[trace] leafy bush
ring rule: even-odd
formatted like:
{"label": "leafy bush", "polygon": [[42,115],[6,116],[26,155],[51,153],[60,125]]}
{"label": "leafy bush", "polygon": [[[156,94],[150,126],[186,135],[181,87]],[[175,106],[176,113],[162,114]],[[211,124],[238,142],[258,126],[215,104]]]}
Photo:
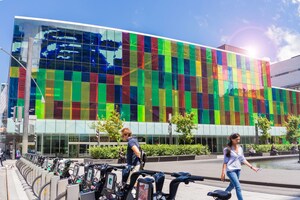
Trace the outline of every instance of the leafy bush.
{"label": "leafy bush", "polygon": [[[253,144],[248,144],[247,143],[246,148],[249,149],[251,145],[257,153],[265,153],[270,152],[271,148],[272,145],[270,144],[259,145]],[[290,150],[292,146],[291,144],[275,144],[275,148],[279,151],[290,151]]]}
{"label": "leafy bush", "polygon": [[[150,145],[146,144],[141,146],[144,151],[146,152],[147,156],[160,156],[181,155],[209,155],[210,153],[208,146],[204,146],[200,144],[194,145],[170,145],[164,144],[154,145]],[[95,159],[109,159],[114,158],[114,159],[118,158],[120,146],[109,146],[105,147],[92,147],[89,149],[91,157]],[[126,152],[127,150],[127,146],[123,146],[124,151]]]}

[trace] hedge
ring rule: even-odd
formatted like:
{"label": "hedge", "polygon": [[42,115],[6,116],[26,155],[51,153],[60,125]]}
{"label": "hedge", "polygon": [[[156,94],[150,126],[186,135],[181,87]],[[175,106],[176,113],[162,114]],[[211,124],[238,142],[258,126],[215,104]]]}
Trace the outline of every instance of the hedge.
{"label": "hedge", "polygon": [[[209,155],[210,153],[208,146],[204,146],[200,144],[194,145],[169,145],[165,144],[151,145],[147,144],[145,145],[141,145],[141,148],[146,152],[147,156],[161,156],[182,155]],[[102,147],[93,147],[89,148],[89,150],[90,154],[93,159],[115,159],[119,157],[119,150],[121,146],[106,146]],[[127,146],[123,146],[126,155],[127,147]]]}
{"label": "hedge", "polygon": [[[257,153],[265,153],[270,152],[272,144],[256,145],[258,144],[247,144],[246,146],[247,150],[252,146]],[[274,144],[276,149],[279,151],[290,151],[292,146],[292,144]]]}

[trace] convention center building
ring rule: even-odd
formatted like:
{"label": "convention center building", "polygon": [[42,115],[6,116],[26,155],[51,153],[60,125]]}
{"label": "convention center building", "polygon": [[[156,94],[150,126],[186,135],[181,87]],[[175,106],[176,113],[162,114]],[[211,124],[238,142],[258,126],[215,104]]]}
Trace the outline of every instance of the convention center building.
{"label": "convention center building", "polygon": [[[32,50],[32,76],[41,90],[40,93],[35,83],[31,81],[30,108],[30,122],[34,127],[33,132],[37,134],[37,151],[47,155],[54,155],[61,154],[67,157],[80,157],[88,155],[88,148],[97,144],[96,131],[90,126],[99,116],[107,117],[113,109],[117,108],[125,122],[125,126],[130,127],[139,141],[149,144],[162,144],[169,143],[169,134],[172,133],[173,144],[178,142],[179,133],[175,133],[175,126],[170,131],[168,120],[177,113],[195,113],[194,121],[198,128],[194,133],[194,142],[208,145],[212,152],[221,152],[223,147],[227,142],[227,136],[236,131],[241,134],[243,144],[254,143],[256,133],[255,126],[257,116],[265,116],[274,123],[270,132],[274,139],[286,132],[283,124],[289,114],[300,115],[300,93],[296,91],[272,87],[269,61],[254,58],[238,53],[163,37],[94,25],[19,16],[15,17],[11,53],[15,57],[26,66],[27,60],[29,38],[35,38]],[[25,79],[26,71],[19,63],[11,58],[8,82],[8,102],[7,135],[15,135],[15,123],[11,118],[10,109],[15,106],[24,106]],[[103,133],[100,137],[100,145],[115,144]],[[45,96],[45,103],[40,99]]]}

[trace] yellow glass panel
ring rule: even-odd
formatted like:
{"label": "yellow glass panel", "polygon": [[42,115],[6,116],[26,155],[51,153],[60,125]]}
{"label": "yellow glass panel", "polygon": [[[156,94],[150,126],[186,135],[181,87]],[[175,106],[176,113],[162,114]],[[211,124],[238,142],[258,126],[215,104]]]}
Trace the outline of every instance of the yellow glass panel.
{"label": "yellow glass panel", "polygon": [[10,67],[10,77],[17,78],[19,77],[19,68],[17,67]]}

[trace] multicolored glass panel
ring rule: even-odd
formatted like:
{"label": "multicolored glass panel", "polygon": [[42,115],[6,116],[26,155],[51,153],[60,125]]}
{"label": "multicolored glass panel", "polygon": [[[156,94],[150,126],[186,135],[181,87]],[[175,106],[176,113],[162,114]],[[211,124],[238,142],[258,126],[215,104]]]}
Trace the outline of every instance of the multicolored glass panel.
{"label": "multicolored glass panel", "polygon": [[[95,120],[97,115],[106,117],[113,108],[118,108],[122,116],[126,121],[149,122],[167,122],[169,113],[193,112],[196,116],[195,122],[202,124],[254,125],[254,118],[261,114],[274,121],[274,125],[282,125],[284,119],[288,113],[299,114],[299,93],[280,89],[271,88],[270,71],[269,62],[254,59],[233,53],[182,42],[145,35],[109,29],[75,25],[42,21],[34,21],[23,19],[16,19],[13,42],[12,55],[27,60],[23,53],[26,48],[28,36],[34,37],[36,41],[34,55],[36,65],[33,71],[33,76],[41,89],[46,99],[45,105],[41,101],[41,95],[33,82],[31,86],[31,96],[30,105],[39,119],[54,119]],[[9,106],[24,105],[25,70],[12,60],[10,70],[10,83]]]}

